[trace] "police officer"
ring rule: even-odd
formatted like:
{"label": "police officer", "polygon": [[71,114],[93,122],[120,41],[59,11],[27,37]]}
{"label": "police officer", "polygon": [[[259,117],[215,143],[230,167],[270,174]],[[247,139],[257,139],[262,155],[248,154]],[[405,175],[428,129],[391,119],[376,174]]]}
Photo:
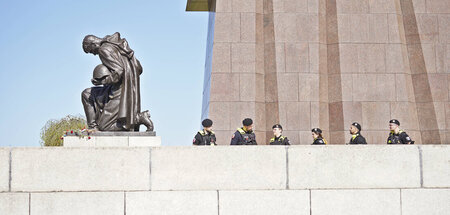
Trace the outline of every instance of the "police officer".
{"label": "police officer", "polygon": [[215,134],[212,130],[212,124],[213,124],[212,120],[208,119],[206,119],[202,121],[203,130],[200,130],[195,136],[193,142],[194,145],[217,145],[216,142],[216,138]]}
{"label": "police officer", "polygon": [[323,138],[322,134],[322,130],[319,128],[314,128],[310,131],[312,132],[312,136],[314,140],[315,141],[311,144],[314,145],[323,145],[327,144],[327,141]]}
{"label": "police officer", "polygon": [[276,124],[272,126],[274,137],[272,138],[271,139],[269,144],[272,145],[290,145],[288,138],[282,135],[282,127],[280,124]]}
{"label": "police officer", "polygon": [[231,145],[257,145],[255,133],[252,130],[253,123],[252,119],[248,118],[247,118],[243,120],[243,127],[237,129],[237,130],[233,135],[231,141]]}
{"label": "police officer", "polygon": [[352,123],[349,130],[352,135],[351,139],[350,140],[349,144],[367,144],[366,140],[360,133],[361,129],[361,125],[359,123],[355,122],[353,123]]}
{"label": "police officer", "polygon": [[402,130],[400,130],[399,125],[400,127],[400,123],[398,120],[394,119],[393,119],[389,121],[389,126],[390,132],[389,136],[387,140],[387,144],[414,144],[414,140],[413,142],[410,137]]}

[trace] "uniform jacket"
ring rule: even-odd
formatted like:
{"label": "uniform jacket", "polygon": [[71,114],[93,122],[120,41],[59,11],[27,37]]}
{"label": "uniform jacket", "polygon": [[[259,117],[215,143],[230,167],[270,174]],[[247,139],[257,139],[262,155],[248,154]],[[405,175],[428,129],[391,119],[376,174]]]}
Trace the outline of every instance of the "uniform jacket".
{"label": "uniform jacket", "polygon": [[252,131],[244,131],[244,129],[242,128],[238,128],[236,132],[233,135],[232,139],[231,140],[231,144],[229,145],[257,145],[255,133]]}

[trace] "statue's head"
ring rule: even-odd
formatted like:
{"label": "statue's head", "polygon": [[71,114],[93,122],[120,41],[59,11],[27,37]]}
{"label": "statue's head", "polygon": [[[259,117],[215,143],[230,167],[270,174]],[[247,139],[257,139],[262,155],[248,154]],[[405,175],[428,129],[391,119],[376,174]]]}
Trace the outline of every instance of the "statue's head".
{"label": "statue's head", "polygon": [[98,54],[98,49],[100,48],[101,42],[102,40],[99,38],[93,35],[86,35],[83,41],[83,49],[85,53],[91,53],[95,55]]}

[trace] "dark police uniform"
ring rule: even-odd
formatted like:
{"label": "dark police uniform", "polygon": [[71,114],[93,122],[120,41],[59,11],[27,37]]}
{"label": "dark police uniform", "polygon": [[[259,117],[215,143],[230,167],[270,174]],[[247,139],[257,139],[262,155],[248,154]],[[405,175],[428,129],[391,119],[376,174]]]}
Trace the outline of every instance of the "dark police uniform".
{"label": "dark police uniform", "polygon": [[238,128],[236,132],[234,133],[232,138],[231,141],[231,145],[257,145],[255,133],[252,131],[247,131],[247,132],[242,128]]}
{"label": "dark police uniform", "polygon": [[287,137],[280,135],[279,137],[275,137],[271,138],[270,143],[268,144],[273,145],[290,145],[290,143]]}
{"label": "dark police uniform", "polygon": [[316,138],[312,144],[313,145],[325,145],[326,144],[326,140],[322,139],[324,138],[317,137],[319,138]]}
{"label": "dark police uniform", "polygon": [[214,132],[213,131],[209,132],[204,130],[202,130],[198,132],[194,138],[193,143],[195,145],[217,145],[216,142],[216,137]]}
{"label": "dark police uniform", "polygon": [[367,144],[366,139],[358,132],[357,134],[353,135],[352,136],[350,140],[349,144]]}
{"label": "dark police uniform", "polygon": [[400,130],[398,134],[396,134],[392,131],[391,131],[387,140],[387,144],[406,144],[413,143],[413,142],[409,136],[402,130]]}

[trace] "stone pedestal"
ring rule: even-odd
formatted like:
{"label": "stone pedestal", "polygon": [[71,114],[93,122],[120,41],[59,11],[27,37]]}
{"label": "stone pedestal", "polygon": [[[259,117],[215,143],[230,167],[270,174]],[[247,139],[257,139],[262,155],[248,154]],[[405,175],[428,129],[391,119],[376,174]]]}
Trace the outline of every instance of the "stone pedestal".
{"label": "stone pedestal", "polygon": [[161,146],[161,136],[156,136],[156,132],[96,132],[84,137],[68,134],[64,139],[64,147],[142,147]]}

